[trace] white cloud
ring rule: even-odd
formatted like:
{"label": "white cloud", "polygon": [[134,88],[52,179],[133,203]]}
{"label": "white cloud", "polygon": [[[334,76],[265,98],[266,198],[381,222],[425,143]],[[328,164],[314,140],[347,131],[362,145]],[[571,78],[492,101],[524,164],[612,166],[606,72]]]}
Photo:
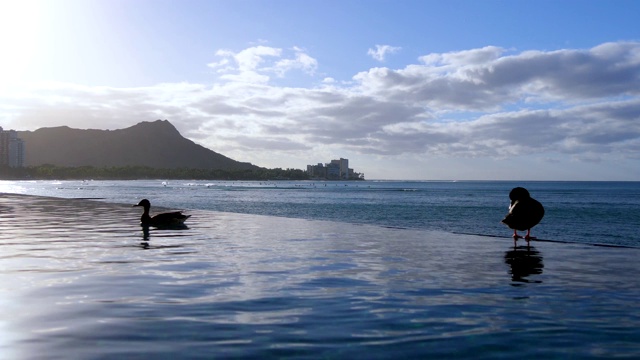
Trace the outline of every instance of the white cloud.
{"label": "white cloud", "polygon": [[286,73],[292,70],[300,70],[304,72],[309,75],[314,75],[316,70],[318,67],[318,61],[310,56],[300,49],[294,48],[296,52],[294,58],[284,59],[278,61],[274,64],[273,69],[266,69],[272,71],[280,77],[284,77]]}
{"label": "white cloud", "polygon": [[312,74],[317,71],[318,62],[300,48],[287,50],[258,46],[238,52],[220,51],[218,61],[208,65],[221,73],[221,82],[210,85],[179,83],[140,88],[85,87],[66,84],[52,84],[0,92],[0,123],[5,128],[30,129],[45,126],[67,125],[80,128],[123,128],[144,120],[169,119],[185,135],[214,150],[242,161],[251,161],[263,166],[294,166],[259,163],[268,159],[296,159],[310,163],[329,159],[317,159],[318,153],[349,154],[373,161],[376,156],[397,160],[412,157],[427,159],[490,159],[507,162],[519,157],[538,156],[542,159],[565,159],[565,161],[543,162],[545,167],[567,167],[567,161],[597,165],[639,160],[640,134],[640,42],[605,43],[590,49],[569,49],[553,51],[530,51],[505,55],[505,50],[493,47],[441,54],[430,54],[420,58],[420,62],[400,69],[374,68],[355,74],[353,83],[343,83],[327,76],[318,87],[285,87],[271,84],[271,76],[282,76],[296,70]]}
{"label": "white cloud", "polygon": [[368,50],[367,54],[377,61],[384,62],[388,54],[392,54],[397,52],[402,49],[399,47],[395,47],[388,45],[376,45],[376,49],[371,49],[373,48],[368,49]]}
{"label": "white cloud", "polygon": [[483,48],[438,54],[429,54],[419,58],[420,61],[428,65],[437,65],[444,66],[448,65],[459,66],[467,66],[487,64],[489,62],[497,60],[504,51],[504,49],[493,46],[488,46]]}
{"label": "white cloud", "polygon": [[284,77],[287,72],[294,70],[300,70],[310,75],[314,75],[318,65],[317,60],[307,54],[303,49],[296,47],[292,48],[293,54],[286,53],[287,57],[282,57],[285,52],[281,49],[260,45],[245,49],[236,53],[229,50],[220,50],[216,52],[216,57],[221,59],[207,64],[210,68],[215,69],[222,79],[230,81],[250,83],[268,83],[270,79],[270,75],[274,74],[279,77]]}
{"label": "white cloud", "polygon": [[258,66],[266,60],[265,57],[275,57],[280,58],[282,51],[281,49],[264,46],[257,46],[243,50],[238,53],[233,55],[238,65],[239,72],[250,71],[254,71],[258,69]]}

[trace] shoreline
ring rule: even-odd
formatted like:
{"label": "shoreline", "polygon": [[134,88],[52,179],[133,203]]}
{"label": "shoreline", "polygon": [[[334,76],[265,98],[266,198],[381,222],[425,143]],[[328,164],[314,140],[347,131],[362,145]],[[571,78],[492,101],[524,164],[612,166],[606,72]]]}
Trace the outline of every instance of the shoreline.
{"label": "shoreline", "polygon": [[[505,241],[512,241],[512,236],[464,232],[462,231],[449,231],[434,229],[429,229],[395,226],[389,226],[381,224],[362,223],[342,221],[318,219],[309,219],[297,217],[292,217],[272,215],[265,215],[249,213],[228,211],[221,211],[205,209],[195,209],[184,208],[179,210],[190,211],[201,211],[215,213],[222,213],[255,216],[260,216],[311,221],[327,222],[331,223],[348,224],[354,226],[371,226],[391,229],[432,232],[455,235],[462,235],[485,238],[492,238],[501,239]],[[531,241],[531,244],[540,243],[548,243],[565,244],[582,245],[592,247],[630,249],[640,250],[640,246],[613,244],[584,242],[538,238]],[[11,196],[36,197],[48,198],[58,200],[69,200],[80,201],[85,200],[117,205],[132,206],[132,204],[110,200],[106,198],[96,197],[73,197],[69,198],[41,195],[37,195],[14,193],[6,193],[0,192],[0,196],[6,195]],[[154,206],[155,212],[168,211],[172,210],[171,208],[159,206]],[[526,244],[525,239],[519,239],[517,243],[519,245]]]}
{"label": "shoreline", "polygon": [[281,182],[289,181],[312,182],[362,182],[366,183],[385,182],[427,183],[434,182],[451,182],[492,183],[490,182],[505,183],[640,183],[640,180],[580,180],[574,179],[570,180],[562,179],[529,180],[513,179],[499,179],[495,180],[479,179],[374,179],[316,179],[312,178],[298,179],[291,178],[287,179],[281,178],[274,178],[264,179],[258,178],[254,179],[202,178],[178,177],[174,178],[166,177],[112,178],[79,177],[69,178],[42,177],[36,178],[13,178],[0,175],[0,181],[236,181],[240,182],[245,181],[253,181],[262,182],[266,181]]}

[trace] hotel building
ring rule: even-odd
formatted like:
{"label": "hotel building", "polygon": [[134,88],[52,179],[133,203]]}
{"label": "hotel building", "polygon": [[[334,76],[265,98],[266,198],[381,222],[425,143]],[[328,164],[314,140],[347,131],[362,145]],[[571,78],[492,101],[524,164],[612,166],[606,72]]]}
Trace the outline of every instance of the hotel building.
{"label": "hotel building", "polygon": [[25,160],[25,144],[23,140],[19,138],[17,132],[13,130],[4,131],[2,127],[0,127],[0,167],[5,166],[14,167],[23,167]]}
{"label": "hotel building", "polygon": [[349,168],[349,163],[348,159],[341,158],[338,160],[331,160],[331,162],[326,164],[320,163],[316,165],[307,165],[307,174],[312,178],[332,180],[341,180],[364,179],[363,174],[356,173],[354,170]]}

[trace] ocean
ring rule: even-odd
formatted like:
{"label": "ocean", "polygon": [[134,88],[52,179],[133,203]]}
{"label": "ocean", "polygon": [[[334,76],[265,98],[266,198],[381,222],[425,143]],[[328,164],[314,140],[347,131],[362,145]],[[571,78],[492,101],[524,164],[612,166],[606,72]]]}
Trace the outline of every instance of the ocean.
{"label": "ocean", "polygon": [[360,181],[334,182],[302,181],[185,181],[146,180],[140,181],[0,181],[0,192],[5,192],[66,198],[92,198],[114,203],[131,204],[148,197],[153,206],[175,209],[194,209],[330,221],[412,229],[422,229],[494,236],[511,236],[511,230],[499,222],[508,211],[509,202],[508,193],[514,186],[523,186],[545,206],[545,218],[531,233],[541,240],[566,242],[640,247],[638,227],[640,223],[640,182],[520,182],[498,181]]}
{"label": "ocean", "polygon": [[[274,181],[267,182],[147,180],[143,181],[0,181],[0,359],[394,359],[398,358],[515,359],[561,359],[640,358],[640,278],[637,269],[640,241],[636,233],[640,220],[640,182],[440,182],[375,181],[353,182]],[[514,246],[510,229],[500,223],[509,205],[508,192],[515,186],[523,186],[546,207],[545,218],[531,233],[539,238],[527,246],[522,239]],[[191,215],[185,228],[145,229],[138,224],[142,209],[132,206],[144,197],[151,201],[153,210],[182,210]]]}

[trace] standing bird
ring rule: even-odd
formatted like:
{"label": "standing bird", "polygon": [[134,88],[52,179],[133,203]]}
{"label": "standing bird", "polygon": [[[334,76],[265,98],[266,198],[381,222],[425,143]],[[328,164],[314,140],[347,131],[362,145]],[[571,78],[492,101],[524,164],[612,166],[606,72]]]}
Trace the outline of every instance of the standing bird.
{"label": "standing bird", "polygon": [[522,231],[526,230],[527,232],[524,238],[528,244],[531,239],[536,239],[530,235],[531,229],[540,222],[544,215],[544,208],[541,203],[531,197],[528,191],[522,187],[516,187],[511,190],[509,197],[511,201],[508,214],[505,217],[501,222],[514,229],[513,239],[514,237],[514,245],[518,238],[522,238],[517,233],[518,230]]}
{"label": "standing bird", "polygon": [[144,212],[141,217],[141,225],[146,226],[163,227],[180,226],[184,226],[184,221],[192,215],[183,215],[181,211],[176,212],[172,212],[156,214],[152,218],[149,214],[150,206],[151,206],[149,200],[143,198],[138,204],[132,206],[141,206],[144,208]]}

